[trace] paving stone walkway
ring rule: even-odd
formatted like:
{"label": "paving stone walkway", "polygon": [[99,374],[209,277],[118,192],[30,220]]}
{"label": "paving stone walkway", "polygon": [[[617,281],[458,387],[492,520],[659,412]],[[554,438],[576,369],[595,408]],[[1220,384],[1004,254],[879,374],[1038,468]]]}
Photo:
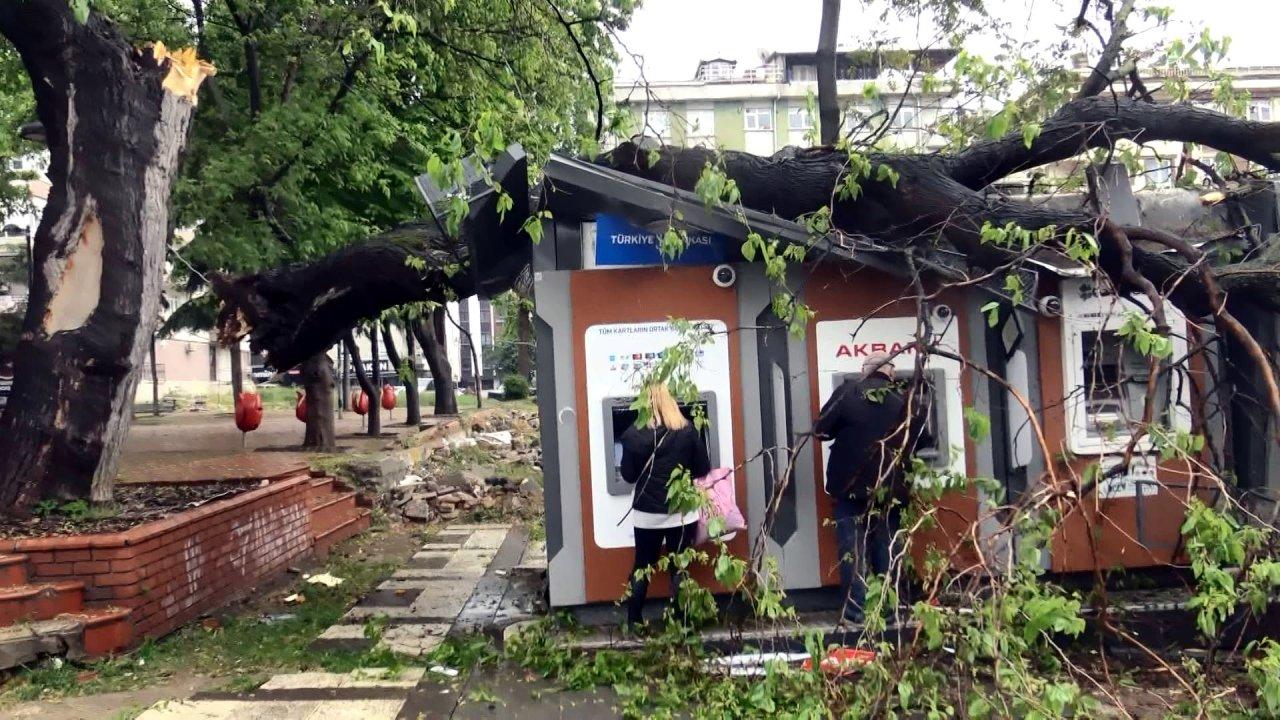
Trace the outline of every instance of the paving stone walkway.
{"label": "paving stone walkway", "polygon": [[[536,616],[538,599],[528,579],[546,571],[545,543],[529,543],[526,529],[494,524],[449,526],[417,552],[410,561],[352,608],[341,622],[329,628],[315,641],[318,647],[360,649],[370,646],[365,630],[370,619],[379,618],[386,624],[379,642],[398,653],[418,657],[433,650],[448,635],[480,631],[500,634],[502,627]],[[138,720],[411,720],[452,717],[464,704],[462,694],[470,678],[454,678],[417,668],[397,673],[378,669],[366,669],[344,674],[311,672],[276,675],[252,693],[199,693],[186,700],[161,702],[140,715]]]}

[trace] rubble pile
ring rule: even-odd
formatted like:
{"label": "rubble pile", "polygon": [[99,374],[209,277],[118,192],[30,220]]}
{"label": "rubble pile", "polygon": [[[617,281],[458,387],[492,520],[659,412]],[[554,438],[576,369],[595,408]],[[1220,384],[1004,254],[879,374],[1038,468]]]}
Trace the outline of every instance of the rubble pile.
{"label": "rubble pile", "polygon": [[541,512],[543,505],[542,485],[532,476],[542,467],[536,412],[505,410],[500,413],[483,414],[472,419],[465,433],[448,439],[428,457],[425,463],[411,470],[393,491],[392,506],[406,519],[418,522],[446,521],[482,511],[491,516],[526,516]]}

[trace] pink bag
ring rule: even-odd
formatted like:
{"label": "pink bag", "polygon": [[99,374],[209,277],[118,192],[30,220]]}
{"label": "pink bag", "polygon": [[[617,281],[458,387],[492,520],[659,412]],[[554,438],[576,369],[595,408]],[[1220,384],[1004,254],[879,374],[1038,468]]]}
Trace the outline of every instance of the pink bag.
{"label": "pink bag", "polygon": [[709,506],[703,509],[698,520],[695,544],[701,544],[713,539],[710,534],[709,520],[714,517],[723,519],[723,529],[718,539],[729,541],[740,531],[746,529],[745,520],[734,499],[734,474],[731,468],[716,468],[705,476],[696,480],[697,486],[705,492],[709,501]]}

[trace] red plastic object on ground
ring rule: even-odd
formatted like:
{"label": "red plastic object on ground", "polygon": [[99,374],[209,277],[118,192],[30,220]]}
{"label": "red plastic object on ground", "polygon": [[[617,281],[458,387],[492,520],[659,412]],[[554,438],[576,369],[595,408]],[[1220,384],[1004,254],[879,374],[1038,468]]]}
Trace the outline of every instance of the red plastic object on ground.
{"label": "red plastic object on ground", "polygon": [[245,391],[241,393],[236,403],[235,420],[237,428],[242,432],[246,433],[256,430],[260,425],[263,415],[263,407],[261,398],[257,393]]}
{"label": "red plastic object on ground", "polygon": [[[862,666],[874,661],[876,657],[875,651],[845,647],[833,648],[820,663],[820,669],[825,672],[840,675],[848,674],[857,670]],[[802,666],[805,671],[812,671],[812,659],[806,659]]]}
{"label": "red plastic object on ground", "polygon": [[369,399],[367,394],[362,391],[353,391],[350,398],[350,405],[352,410],[358,415],[366,415],[369,410]]}
{"label": "red plastic object on ground", "polygon": [[305,395],[302,391],[297,391],[297,402],[295,408],[295,416],[297,420],[305,423],[307,416],[307,407]]}
{"label": "red plastic object on ground", "polygon": [[381,396],[381,407],[386,410],[391,410],[395,408],[397,403],[395,389],[390,383],[382,385]]}

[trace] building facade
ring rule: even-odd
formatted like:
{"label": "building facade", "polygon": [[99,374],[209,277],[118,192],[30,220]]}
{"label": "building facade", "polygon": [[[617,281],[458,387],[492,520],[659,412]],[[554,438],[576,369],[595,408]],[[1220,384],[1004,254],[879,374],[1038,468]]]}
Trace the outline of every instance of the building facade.
{"label": "building facade", "polygon": [[503,319],[488,299],[473,296],[463,300],[448,303],[446,307],[449,318],[446,322],[445,333],[446,352],[460,390],[467,391],[475,387],[475,378],[479,376],[481,388],[492,389],[502,381],[496,375],[492,355],[494,347],[503,330],[504,324]]}
{"label": "building facade", "polygon": [[[787,146],[809,146],[817,143],[816,110],[817,76],[814,52],[772,52],[764,54],[760,66],[741,69],[734,60],[716,59],[700,62],[692,79],[619,82],[615,87],[614,100],[630,110],[635,120],[635,134],[658,138],[667,144],[691,147],[699,145],[769,155]],[[841,51],[838,56],[837,91],[842,111],[842,133],[883,134],[885,139],[901,147],[939,146],[940,140],[929,131],[941,114],[957,111],[948,90],[922,81],[924,73],[942,70],[956,53],[950,50]]]}

